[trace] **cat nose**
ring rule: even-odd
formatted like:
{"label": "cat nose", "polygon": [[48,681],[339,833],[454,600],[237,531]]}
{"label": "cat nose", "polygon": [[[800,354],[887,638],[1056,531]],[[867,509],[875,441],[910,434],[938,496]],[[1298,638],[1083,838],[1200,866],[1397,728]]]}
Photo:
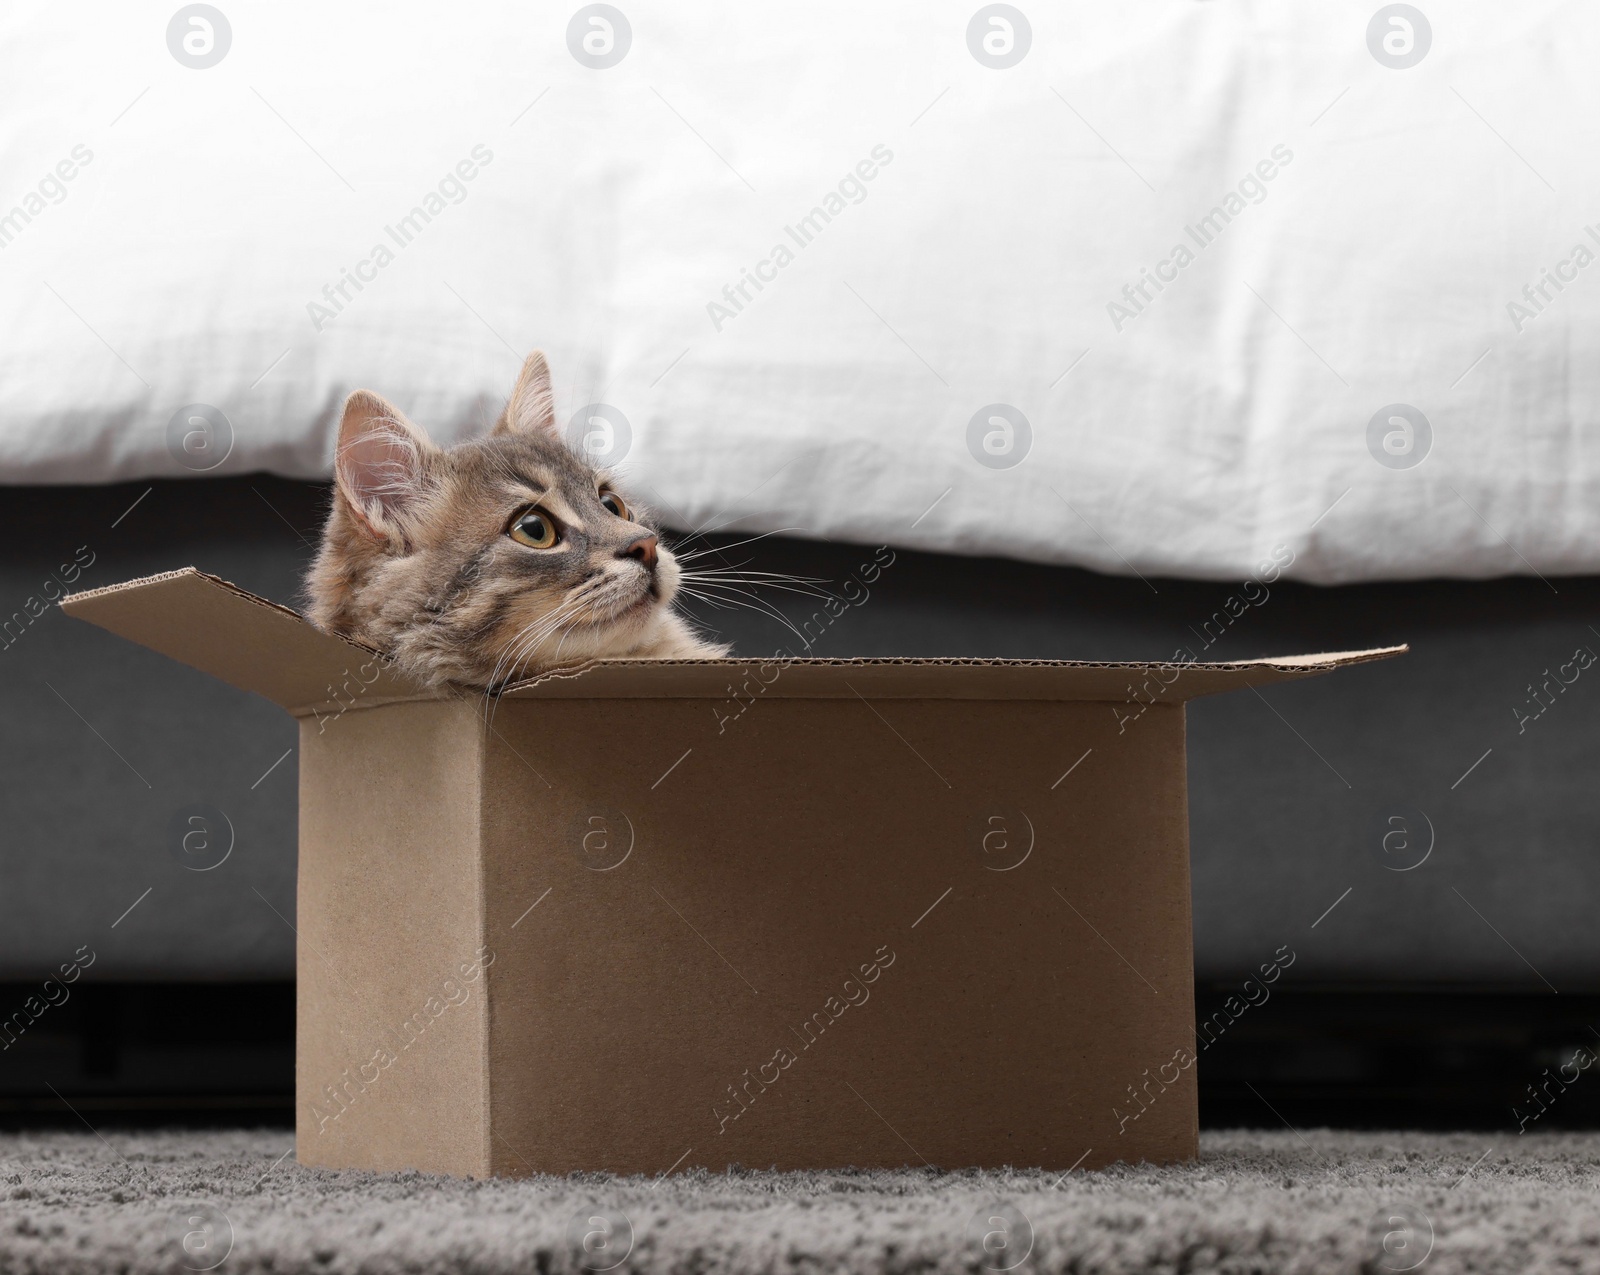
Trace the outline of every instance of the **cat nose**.
{"label": "cat nose", "polygon": [[619,552],[619,557],[637,560],[648,569],[652,570],[656,567],[658,554],[658,538],[654,535],[648,534],[639,538],[627,547]]}

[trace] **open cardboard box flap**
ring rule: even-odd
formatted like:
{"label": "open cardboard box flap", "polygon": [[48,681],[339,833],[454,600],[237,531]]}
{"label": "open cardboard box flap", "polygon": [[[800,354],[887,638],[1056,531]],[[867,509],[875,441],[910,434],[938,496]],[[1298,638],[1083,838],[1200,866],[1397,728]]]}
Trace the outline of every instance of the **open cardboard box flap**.
{"label": "open cardboard box flap", "polygon": [[[70,614],[267,699],[300,717],[338,702],[359,682],[363,707],[402,700],[439,698],[387,664],[378,652],[319,630],[297,613],[191,567],[67,596],[59,605]],[[796,658],[762,664],[783,669],[782,677],[762,678],[766,696],[802,698],[862,698],[1128,701],[1157,695],[1169,702],[1245,687],[1295,680],[1407,652],[1406,645],[1355,651],[1275,657],[1226,663],[1117,663],[1073,661],[892,658],[850,659]],[[727,698],[732,669],[757,667],[761,660],[602,660],[518,682],[504,693],[511,698]]]}

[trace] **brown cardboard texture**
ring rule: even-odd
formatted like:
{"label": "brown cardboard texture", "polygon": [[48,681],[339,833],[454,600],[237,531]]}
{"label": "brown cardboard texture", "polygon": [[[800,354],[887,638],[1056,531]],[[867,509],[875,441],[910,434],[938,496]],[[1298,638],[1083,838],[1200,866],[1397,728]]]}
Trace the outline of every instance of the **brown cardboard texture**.
{"label": "brown cardboard texture", "polygon": [[494,703],[434,697],[361,648],[216,578],[188,569],[68,597],[64,610],[281,704],[301,720],[298,919],[297,1157],[308,1165],[483,1175],[586,1170],[653,1174],[699,1166],[1101,1166],[1118,1160],[1183,1161],[1198,1152],[1183,702],[1196,695],[1292,680],[1400,653],[1399,648],[1219,664],[1143,664],[962,660],[607,661],[522,682]]}

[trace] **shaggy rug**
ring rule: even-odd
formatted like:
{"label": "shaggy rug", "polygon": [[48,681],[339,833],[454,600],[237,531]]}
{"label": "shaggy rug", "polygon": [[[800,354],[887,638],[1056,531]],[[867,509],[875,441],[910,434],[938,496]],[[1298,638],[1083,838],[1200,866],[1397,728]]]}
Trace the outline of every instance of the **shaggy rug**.
{"label": "shaggy rug", "polygon": [[1181,1167],[1120,1166],[1095,1173],[893,1171],[685,1173],[651,1180],[590,1176],[491,1182],[303,1169],[289,1156],[289,1134],[265,1132],[0,1135],[0,1272],[261,1272],[462,1273],[603,1271],[718,1272],[1155,1272],[1600,1271],[1600,1135],[1355,1134],[1319,1131],[1207,1133],[1199,1162]]}

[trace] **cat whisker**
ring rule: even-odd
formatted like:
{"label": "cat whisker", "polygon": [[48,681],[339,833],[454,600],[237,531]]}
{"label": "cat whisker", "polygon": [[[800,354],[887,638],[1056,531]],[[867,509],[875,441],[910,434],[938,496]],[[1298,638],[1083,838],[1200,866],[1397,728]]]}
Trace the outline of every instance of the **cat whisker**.
{"label": "cat whisker", "polygon": [[766,582],[747,582],[735,580],[694,580],[689,582],[696,587],[703,588],[731,590],[752,597],[759,596],[749,590],[756,588],[767,588],[777,591],[796,594],[826,601],[838,600],[836,595],[824,591],[806,587],[794,587]]}
{"label": "cat whisker", "polygon": [[832,584],[831,580],[821,577],[804,576],[789,572],[771,571],[750,568],[745,562],[722,567],[711,566],[703,564],[679,569],[684,578],[694,580],[724,580],[753,585],[771,583],[795,586],[824,586]]}
{"label": "cat whisker", "polygon": [[494,718],[504,691],[519,680],[524,665],[536,652],[544,636],[536,635],[533,639],[526,642],[521,650],[516,653],[506,673],[488,688],[485,693],[485,701],[487,710],[486,721],[486,728],[492,730]]}
{"label": "cat whisker", "polygon": [[828,584],[833,582],[820,577],[806,577],[782,572],[752,571],[740,567],[718,568],[701,568],[690,568],[681,573],[686,577],[707,579],[718,578],[735,579],[747,583],[757,583],[766,580],[795,584]]}
{"label": "cat whisker", "polygon": [[[722,599],[729,607],[749,609],[779,621],[803,643],[807,640],[787,616],[763,600],[734,589],[730,586],[719,586],[735,593],[736,597]],[[685,589],[691,595],[709,603],[715,604],[709,595]]]}
{"label": "cat whisker", "polygon": [[735,609],[731,603],[726,600],[716,598],[711,595],[698,592],[689,588],[682,589],[684,595],[698,599],[717,609],[724,610]]}
{"label": "cat whisker", "polygon": [[[706,548],[681,554],[676,547],[668,546],[680,561],[689,561],[715,553],[721,553],[777,535],[806,531],[801,527],[786,527],[764,533],[725,545],[720,546],[707,544]],[[686,536],[679,544],[688,544],[698,539],[702,539],[706,533],[696,532]]]}
{"label": "cat whisker", "polygon": [[748,570],[746,564],[737,564],[727,568],[691,568],[683,574],[710,574],[717,575],[738,572],[752,576],[815,583],[832,583],[827,578],[799,576],[792,573],[757,570]]}
{"label": "cat whisker", "polygon": [[483,698],[483,712],[486,730],[492,730],[494,717],[498,706],[501,691],[506,683],[511,680],[510,673],[502,678],[502,670],[506,668],[509,661],[514,661],[532,629],[541,624],[542,619],[527,626],[519,632],[501,653],[486,683]]}
{"label": "cat whisker", "polygon": [[768,580],[752,580],[736,576],[711,577],[697,575],[685,577],[685,582],[710,587],[748,586],[754,588],[765,588],[826,600],[833,600],[838,596],[825,590],[803,583],[797,584]]}
{"label": "cat whisker", "polygon": [[515,680],[522,667],[544,641],[576,610],[579,599],[566,598],[552,610],[526,625],[514,635],[498,659],[486,686],[484,695],[486,728],[491,728],[502,689]]}
{"label": "cat whisker", "polygon": [[536,644],[542,638],[542,630],[559,621],[564,602],[551,611],[531,621],[516,633],[506,645],[489,679],[488,688],[492,690],[499,682],[501,669],[509,662],[513,661],[525,644]]}
{"label": "cat whisker", "polygon": [[[572,590],[554,610],[519,632],[496,667],[490,690],[501,689],[515,681],[523,666],[553,635],[560,634],[555,650],[544,663],[552,667],[558,666],[566,643],[573,634],[572,621],[584,618],[583,611],[596,611],[596,603],[622,588],[616,577],[598,572],[588,577]],[[591,615],[591,623],[604,623],[611,616]],[[509,662],[509,671],[502,676],[501,669]]]}

